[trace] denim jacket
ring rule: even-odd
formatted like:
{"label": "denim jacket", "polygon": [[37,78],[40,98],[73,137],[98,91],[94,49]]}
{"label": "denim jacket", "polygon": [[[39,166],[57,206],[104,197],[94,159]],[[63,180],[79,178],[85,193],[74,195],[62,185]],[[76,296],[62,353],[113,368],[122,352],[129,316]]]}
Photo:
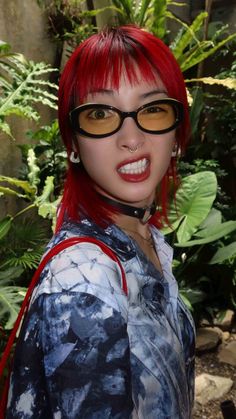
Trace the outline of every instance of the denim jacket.
{"label": "denim jacket", "polygon": [[125,271],[128,288],[128,297],[121,288],[121,272],[118,264],[101,251],[97,245],[89,243],[80,243],[66,249],[52,258],[43,271],[38,285],[34,291],[29,311],[24,321],[17,344],[8,400],[7,418],[60,419],[123,419],[127,418],[152,419],[190,419],[193,400],[194,372],[194,328],[192,318],[178,295],[178,287],[171,270],[172,250],[159,232],[154,226],[150,226],[155,246],[162,266],[163,276],[146,257],[136,242],[114,224],[104,230],[85,218],[81,223],[65,223],[59,233],[54,236],[48,248],[67,238],[74,236],[92,236],[102,241],[116,253]]}

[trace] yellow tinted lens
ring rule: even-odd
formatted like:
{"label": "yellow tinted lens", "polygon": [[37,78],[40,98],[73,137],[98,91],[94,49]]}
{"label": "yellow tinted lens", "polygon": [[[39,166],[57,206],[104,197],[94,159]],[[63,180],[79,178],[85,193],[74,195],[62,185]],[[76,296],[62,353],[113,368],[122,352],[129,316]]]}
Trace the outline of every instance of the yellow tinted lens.
{"label": "yellow tinted lens", "polygon": [[139,123],[142,128],[152,131],[159,131],[163,130],[168,129],[173,126],[176,120],[176,115],[174,105],[167,103],[160,103],[158,104],[151,104],[138,112],[137,118]]}
{"label": "yellow tinted lens", "polygon": [[119,126],[120,120],[119,114],[113,110],[107,109],[102,107],[100,108],[94,108],[90,107],[79,113],[79,127],[89,134],[102,135],[112,132]]}

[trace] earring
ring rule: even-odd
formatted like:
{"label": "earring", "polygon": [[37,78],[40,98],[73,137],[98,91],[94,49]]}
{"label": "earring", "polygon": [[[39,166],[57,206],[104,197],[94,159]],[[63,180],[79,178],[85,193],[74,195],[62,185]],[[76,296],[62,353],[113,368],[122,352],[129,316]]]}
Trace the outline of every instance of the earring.
{"label": "earring", "polygon": [[175,143],[173,148],[172,151],[171,157],[173,158],[177,157],[178,153],[178,147],[176,143]]}
{"label": "earring", "polygon": [[78,153],[74,151],[71,151],[69,158],[70,162],[75,163],[79,163],[80,161],[80,159]]}

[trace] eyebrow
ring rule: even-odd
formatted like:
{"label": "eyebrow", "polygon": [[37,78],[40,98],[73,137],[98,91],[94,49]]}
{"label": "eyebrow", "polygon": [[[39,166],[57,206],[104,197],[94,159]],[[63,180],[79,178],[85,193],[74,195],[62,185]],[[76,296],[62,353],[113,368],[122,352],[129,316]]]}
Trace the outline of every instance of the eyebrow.
{"label": "eyebrow", "polygon": [[94,89],[96,90],[92,90],[87,93],[93,95],[98,93],[102,94],[106,94],[113,95],[114,93],[115,92],[111,89]]}
{"label": "eyebrow", "polygon": [[141,98],[145,99],[153,95],[160,94],[167,94],[167,92],[165,90],[161,89],[162,90],[158,89],[154,89],[156,90],[153,90],[149,92],[145,93],[141,95],[140,94]]}
{"label": "eyebrow", "polygon": [[[145,99],[153,95],[160,94],[167,94],[167,92],[165,90],[161,89],[157,89],[141,94],[140,97],[141,99]],[[107,94],[113,96],[115,92],[114,90],[110,89],[99,89],[91,91],[88,93],[92,95],[95,94],[99,93],[102,94]]]}

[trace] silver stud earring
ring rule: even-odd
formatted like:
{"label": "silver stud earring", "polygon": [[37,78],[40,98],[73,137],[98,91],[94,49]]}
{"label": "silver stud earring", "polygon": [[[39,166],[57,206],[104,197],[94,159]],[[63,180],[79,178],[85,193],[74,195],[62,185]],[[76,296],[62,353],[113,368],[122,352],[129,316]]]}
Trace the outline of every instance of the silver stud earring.
{"label": "silver stud earring", "polygon": [[70,162],[75,163],[79,163],[80,161],[80,159],[78,153],[74,151],[73,150],[70,154],[69,158]]}

